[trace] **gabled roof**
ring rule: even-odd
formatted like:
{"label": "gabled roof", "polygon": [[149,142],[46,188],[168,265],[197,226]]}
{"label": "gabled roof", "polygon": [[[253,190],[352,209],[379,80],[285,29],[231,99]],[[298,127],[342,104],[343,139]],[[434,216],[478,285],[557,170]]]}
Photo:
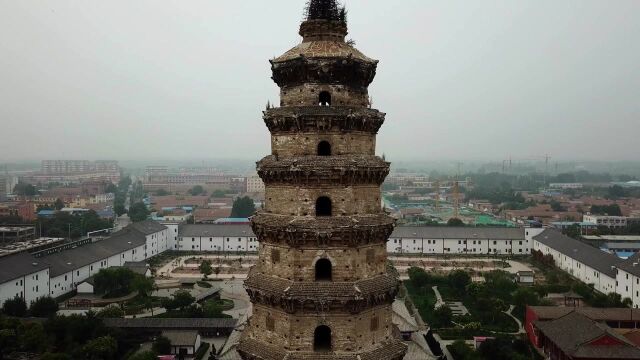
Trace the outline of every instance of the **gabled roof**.
{"label": "gabled roof", "polygon": [[0,284],[35,273],[49,268],[49,264],[26,253],[21,253],[13,255],[5,256],[0,258]]}
{"label": "gabled roof", "polygon": [[181,237],[256,237],[249,225],[192,225],[181,225],[179,229],[179,233]]}
{"label": "gabled roof", "polygon": [[134,223],[128,226],[132,228],[145,235],[150,235],[161,231],[167,229],[167,227],[157,222],[150,220],[145,220],[145,221]]}
{"label": "gabled roof", "polygon": [[51,277],[55,277],[105,259],[120,253],[145,245],[146,241],[146,236],[131,226],[131,225],[107,238],[90,244],[48,255],[41,258],[42,261],[51,265]]}
{"label": "gabled roof", "polygon": [[445,227],[447,226],[431,227],[399,226],[392,233],[391,238],[417,238],[440,239],[469,239],[512,240],[525,240],[525,228],[487,227]]}
{"label": "gabled roof", "polygon": [[535,240],[557,251],[590,267],[601,272],[614,279],[616,276],[616,267],[624,261],[614,255],[604,252],[596,248],[582,242],[569,237],[556,230],[548,229],[533,238]]}
{"label": "gabled roof", "polygon": [[170,340],[172,346],[195,346],[196,340],[197,340],[198,332],[194,330],[169,330],[161,332],[163,336]]}
{"label": "gabled roof", "polygon": [[[640,359],[640,349],[636,347],[627,340],[614,332],[606,325],[592,320],[584,315],[577,312],[572,312],[562,317],[551,321],[536,321],[535,325],[540,331],[546,337],[563,351],[567,355],[577,358],[612,359]],[[593,343],[601,338],[606,337],[610,339],[609,344],[605,345],[598,345]]]}

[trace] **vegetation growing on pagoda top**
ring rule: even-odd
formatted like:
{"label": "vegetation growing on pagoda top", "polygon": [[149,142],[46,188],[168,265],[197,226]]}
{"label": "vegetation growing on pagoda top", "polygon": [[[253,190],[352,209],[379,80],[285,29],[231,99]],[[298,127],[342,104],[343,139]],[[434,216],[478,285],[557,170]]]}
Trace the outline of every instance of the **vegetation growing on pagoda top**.
{"label": "vegetation growing on pagoda top", "polygon": [[345,7],[340,5],[338,0],[308,0],[305,12],[305,20],[328,20],[341,22],[346,24],[347,20],[347,12]]}

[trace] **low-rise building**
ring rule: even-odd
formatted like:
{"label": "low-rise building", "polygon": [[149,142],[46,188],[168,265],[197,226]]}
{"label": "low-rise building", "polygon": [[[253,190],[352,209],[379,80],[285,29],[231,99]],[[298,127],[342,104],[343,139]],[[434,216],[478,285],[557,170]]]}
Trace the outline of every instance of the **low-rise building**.
{"label": "low-rise building", "polygon": [[583,216],[583,222],[593,223],[599,226],[605,226],[611,228],[623,228],[627,227],[627,217],[622,216],[597,215],[587,214]]}
{"label": "low-rise building", "polygon": [[617,292],[616,279],[616,268],[623,261],[616,256],[602,251],[587,244],[564,235],[556,230],[548,229],[533,238],[533,249],[540,252],[545,255],[552,255],[556,267],[568,273],[579,280],[587,284],[593,284],[595,289],[600,292],[606,294],[613,292]]}
{"label": "low-rise building", "polygon": [[420,227],[400,226],[395,229],[387,243],[387,252],[395,254],[451,254],[484,255],[492,254],[499,255],[529,255],[531,251],[531,238],[543,230],[541,229],[529,228],[483,227]]}

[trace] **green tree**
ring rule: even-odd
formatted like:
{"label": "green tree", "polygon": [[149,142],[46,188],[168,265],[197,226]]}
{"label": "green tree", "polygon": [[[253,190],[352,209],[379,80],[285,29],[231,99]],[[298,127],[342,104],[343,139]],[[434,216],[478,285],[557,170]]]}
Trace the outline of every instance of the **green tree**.
{"label": "green tree", "polygon": [[94,277],[95,293],[108,295],[117,294],[128,294],[131,290],[132,284],[137,275],[130,270],[130,269],[122,267],[111,267],[113,268],[101,269]]}
{"label": "green tree", "polygon": [[55,202],[54,205],[55,210],[60,210],[64,208],[65,206],[65,204],[62,200],[58,198]]}
{"label": "green tree", "polygon": [[130,207],[129,212],[129,218],[134,222],[139,222],[147,220],[150,214],[149,210],[145,204],[141,202],[137,202]]}
{"label": "green tree", "polygon": [[117,352],[118,348],[116,340],[110,336],[104,336],[93,339],[89,341],[83,346],[82,351],[85,355],[88,360],[109,360],[116,359]]}
{"label": "green tree", "polygon": [[32,303],[29,310],[31,316],[36,317],[49,317],[54,316],[57,312],[59,308],[58,304],[52,297],[46,296],[48,297],[43,297],[39,298]]}
{"label": "green tree", "polygon": [[6,300],[2,307],[2,312],[7,315],[12,316],[18,317],[22,317],[26,316],[27,312],[27,307],[25,301],[19,297],[14,297],[16,298]]}
{"label": "green tree", "polygon": [[225,197],[227,192],[223,190],[218,189],[218,190],[213,191],[212,196],[214,198],[223,198]]}
{"label": "green tree", "polygon": [[13,192],[14,194],[22,196],[35,196],[37,193],[37,189],[31,184],[20,182],[19,183],[15,185]]}
{"label": "green tree", "polygon": [[156,197],[157,196],[166,196],[171,194],[166,190],[164,189],[160,189],[155,192]]}
{"label": "green tree", "polygon": [[136,291],[142,296],[146,297],[155,289],[155,285],[154,280],[143,275],[137,274],[135,275],[131,283],[131,290]]}
{"label": "green tree", "polygon": [[416,267],[411,267],[408,271],[409,278],[411,282],[415,287],[420,288],[425,286],[430,283],[430,278],[428,273],[424,269]]}
{"label": "green tree", "polygon": [[156,352],[152,351],[147,351],[143,352],[139,352],[128,358],[127,360],[157,360],[158,356]]}
{"label": "green tree", "polygon": [[239,197],[234,201],[231,214],[231,217],[236,218],[244,218],[252,216],[256,212],[254,201],[249,197]]}
{"label": "green tree", "polygon": [[48,345],[48,338],[44,328],[41,323],[29,323],[25,325],[24,331],[21,335],[20,343],[24,349],[28,349],[31,351],[40,353],[46,350]]}
{"label": "green tree", "polygon": [[465,225],[463,221],[461,219],[457,218],[450,218],[447,222],[447,226],[454,227],[458,227],[463,226]]}
{"label": "green tree", "polygon": [[204,279],[208,279],[206,278],[213,273],[213,271],[212,264],[210,260],[203,260],[200,265],[199,268],[200,272],[204,275]]}
{"label": "green tree", "polygon": [[156,353],[162,355],[166,355],[171,353],[171,343],[169,339],[163,336],[158,336],[152,345],[152,350]]}
{"label": "green tree", "polygon": [[437,328],[447,327],[450,326],[451,322],[453,318],[453,314],[450,308],[446,305],[442,305],[434,310],[432,319],[432,323],[431,325]]}
{"label": "green tree", "polygon": [[112,306],[107,306],[102,309],[98,312],[96,316],[99,318],[123,318],[125,315],[125,313],[119,306],[115,305],[110,305]]}
{"label": "green tree", "polygon": [[183,310],[195,302],[195,299],[189,292],[184,290],[176,291],[173,295],[173,300],[179,309]]}
{"label": "green tree", "polygon": [[448,279],[451,285],[455,290],[459,294],[463,294],[467,287],[471,282],[471,277],[466,271],[462,270],[455,270],[448,275]]}
{"label": "green tree", "polygon": [[189,190],[189,194],[196,196],[203,194],[204,194],[205,190],[204,189],[201,185],[196,185],[191,189]]}
{"label": "green tree", "polygon": [[45,353],[41,356],[40,360],[72,360],[70,356],[70,355],[63,353],[52,353],[48,352],[46,353]]}

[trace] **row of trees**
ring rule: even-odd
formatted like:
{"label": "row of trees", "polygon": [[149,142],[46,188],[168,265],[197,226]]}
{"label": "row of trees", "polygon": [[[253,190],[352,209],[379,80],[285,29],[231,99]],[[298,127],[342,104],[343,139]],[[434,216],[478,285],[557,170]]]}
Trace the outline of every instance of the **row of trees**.
{"label": "row of trees", "polygon": [[53,316],[42,322],[24,322],[17,318],[9,318],[0,315],[0,359],[9,354],[20,351],[39,354],[41,360],[118,360],[126,358],[126,354],[132,349],[136,348],[142,340],[138,335],[119,330],[106,328],[100,319],[95,317],[94,313],[90,312],[86,315]]}
{"label": "row of trees", "polygon": [[28,309],[26,302],[20,297],[15,297],[15,298],[7,300],[3,303],[2,309],[2,313],[9,316],[20,317],[30,316],[33,317],[50,317],[56,314],[58,310],[58,304],[52,297],[42,297],[33,302]]}

